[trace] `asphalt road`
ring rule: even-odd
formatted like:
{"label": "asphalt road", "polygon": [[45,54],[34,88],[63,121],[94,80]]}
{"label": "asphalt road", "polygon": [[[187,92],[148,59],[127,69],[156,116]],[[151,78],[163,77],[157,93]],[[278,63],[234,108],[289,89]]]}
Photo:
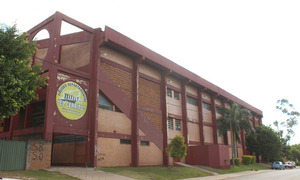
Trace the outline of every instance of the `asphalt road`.
{"label": "asphalt road", "polygon": [[228,179],[233,180],[278,180],[276,179],[285,180],[300,180],[300,169],[299,167],[295,169],[277,170],[272,170],[267,172],[255,174],[244,176],[232,178],[228,178]]}

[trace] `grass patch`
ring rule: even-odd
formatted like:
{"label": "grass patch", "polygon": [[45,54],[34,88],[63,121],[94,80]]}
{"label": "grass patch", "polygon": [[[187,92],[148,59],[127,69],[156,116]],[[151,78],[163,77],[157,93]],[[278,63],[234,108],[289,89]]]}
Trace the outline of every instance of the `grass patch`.
{"label": "grass patch", "polygon": [[262,170],[271,169],[269,168],[259,164],[252,164],[250,165],[243,165],[232,167],[229,169],[224,170],[211,168],[210,167],[198,166],[200,167],[211,171],[216,172],[220,174],[234,173],[239,172],[245,171],[258,170]]}
{"label": "grass patch", "polygon": [[0,177],[5,178],[12,178],[28,180],[58,180],[56,179],[65,180],[78,180],[78,178],[70,177],[72,176],[65,175],[59,172],[51,171],[53,172],[42,170],[23,170],[19,171],[0,171]]}
{"label": "grass patch", "polygon": [[138,167],[136,168],[99,168],[99,171],[100,170],[117,174],[124,176],[125,176],[142,180],[170,180],[187,178],[198,177],[208,176],[211,175],[211,174],[195,169],[183,167],[174,167],[170,168],[166,167]]}

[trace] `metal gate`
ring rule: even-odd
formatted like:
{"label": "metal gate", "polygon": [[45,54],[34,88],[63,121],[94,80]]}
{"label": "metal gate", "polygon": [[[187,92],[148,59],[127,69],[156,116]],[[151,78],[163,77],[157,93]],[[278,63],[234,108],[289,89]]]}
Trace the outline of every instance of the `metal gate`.
{"label": "metal gate", "polygon": [[55,135],[53,139],[52,154],[52,160],[51,164],[53,165],[72,166],[86,166],[86,138],[85,136],[73,135],[69,135],[65,134],[63,135]]}
{"label": "metal gate", "polygon": [[26,157],[26,142],[14,141],[8,141],[0,140],[0,170],[23,170],[25,169]]}

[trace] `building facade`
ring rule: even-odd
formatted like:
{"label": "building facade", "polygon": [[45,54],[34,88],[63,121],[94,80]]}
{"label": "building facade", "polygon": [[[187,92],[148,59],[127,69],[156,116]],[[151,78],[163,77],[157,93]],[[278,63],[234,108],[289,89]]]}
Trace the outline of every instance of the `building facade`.
{"label": "building facade", "polygon": [[[27,169],[47,168],[53,165],[88,166],[94,167],[165,166],[171,165],[173,160],[167,156],[164,151],[171,139],[180,134],[185,138],[188,149],[187,157],[181,160],[187,163],[205,165],[217,168],[228,168],[231,155],[231,144],[230,133],[219,135],[216,120],[220,115],[219,108],[235,102],[251,111],[254,116],[251,120],[254,127],[262,124],[262,111],[252,106],[222,89],[125,36],[107,26],[104,30],[91,28],[58,12],[28,31],[30,40],[43,30],[49,34],[49,38],[38,41],[38,49],[33,60],[33,64],[41,64],[45,76],[49,77],[48,86],[38,91],[39,100],[34,101],[25,108],[20,110],[19,114],[10,118],[0,121],[0,139],[28,141]],[[72,25],[82,30],[76,33],[61,35],[61,29],[63,22]],[[243,131],[242,142],[238,146],[238,156],[246,155],[246,150]]]}

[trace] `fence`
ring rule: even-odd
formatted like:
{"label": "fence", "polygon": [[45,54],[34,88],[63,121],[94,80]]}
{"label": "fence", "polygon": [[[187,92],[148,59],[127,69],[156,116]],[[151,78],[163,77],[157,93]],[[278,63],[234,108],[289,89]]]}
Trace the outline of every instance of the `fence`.
{"label": "fence", "polygon": [[14,141],[8,141],[0,140],[0,170],[23,170],[25,169],[26,157],[26,142]]}

